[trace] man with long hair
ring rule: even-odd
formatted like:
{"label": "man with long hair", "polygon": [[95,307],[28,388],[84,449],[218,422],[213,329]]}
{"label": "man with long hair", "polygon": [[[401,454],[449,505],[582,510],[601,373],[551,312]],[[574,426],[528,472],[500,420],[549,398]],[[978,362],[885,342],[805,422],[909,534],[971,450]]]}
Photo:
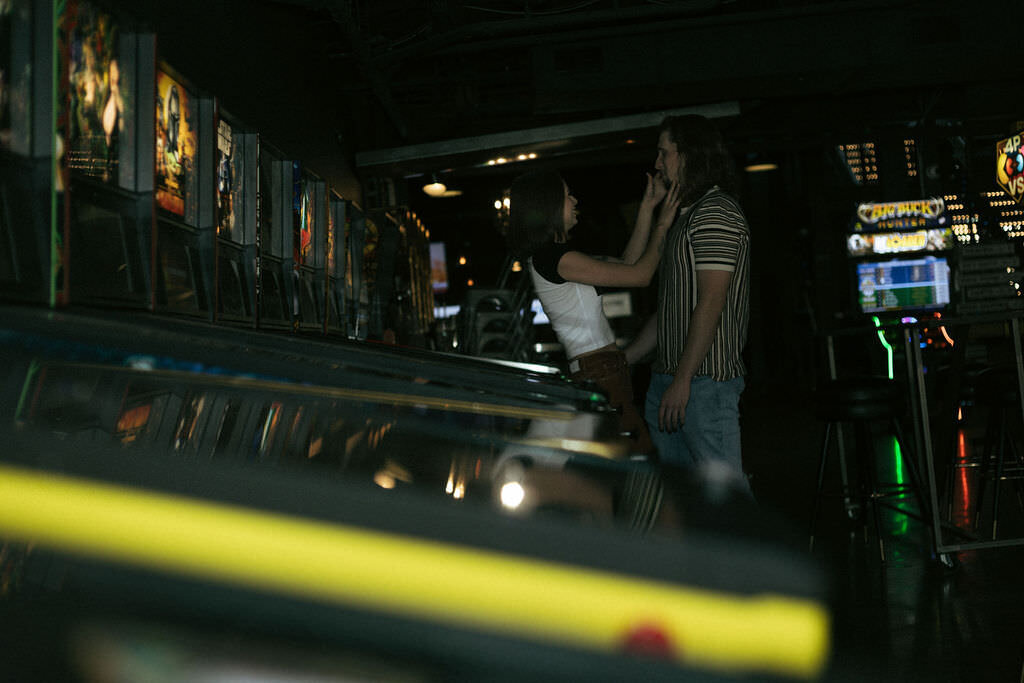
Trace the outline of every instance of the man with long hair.
{"label": "man with long hair", "polygon": [[656,351],[645,407],[645,417],[662,463],[693,469],[713,468],[728,473],[745,492],[750,490],[742,469],[739,418],[739,398],[744,386],[745,367],[741,355],[746,340],[749,316],[749,226],[734,194],[737,186],[734,167],[718,130],[707,118],[694,115],[667,117],[660,127],[656,168],[660,181],[679,184],[682,210],[667,235],[660,266],[658,310],[626,351],[630,363]]}

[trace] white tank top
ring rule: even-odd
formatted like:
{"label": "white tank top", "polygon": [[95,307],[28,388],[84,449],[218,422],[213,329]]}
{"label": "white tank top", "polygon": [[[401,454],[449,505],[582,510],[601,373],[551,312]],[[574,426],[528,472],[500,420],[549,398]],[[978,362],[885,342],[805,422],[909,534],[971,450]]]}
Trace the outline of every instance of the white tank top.
{"label": "white tank top", "polygon": [[528,259],[528,265],[536,293],[553,328],[569,359],[614,343],[615,336],[603,311],[601,300],[593,286],[572,282],[552,283],[539,274],[533,264],[533,259]]}

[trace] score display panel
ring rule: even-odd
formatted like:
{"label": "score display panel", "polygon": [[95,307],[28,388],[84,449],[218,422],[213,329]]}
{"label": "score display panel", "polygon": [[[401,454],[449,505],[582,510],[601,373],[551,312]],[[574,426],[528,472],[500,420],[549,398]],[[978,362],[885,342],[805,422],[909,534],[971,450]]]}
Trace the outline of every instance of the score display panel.
{"label": "score display panel", "polygon": [[882,314],[915,311],[925,312],[945,309],[950,304],[950,268],[947,258],[934,256],[918,256],[898,258],[882,261],[863,261],[856,264],[856,274],[858,286],[858,299],[861,312],[869,314]]}

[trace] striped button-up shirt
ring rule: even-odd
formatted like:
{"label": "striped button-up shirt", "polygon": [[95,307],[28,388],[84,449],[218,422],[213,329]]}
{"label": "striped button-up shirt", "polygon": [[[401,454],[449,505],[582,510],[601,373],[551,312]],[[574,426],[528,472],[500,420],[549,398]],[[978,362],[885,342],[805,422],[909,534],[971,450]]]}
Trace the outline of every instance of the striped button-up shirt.
{"label": "striped button-up shirt", "polygon": [[697,271],[702,270],[723,270],[732,272],[727,298],[712,345],[697,371],[696,375],[706,375],[717,381],[724,381],[746,374],[741,354],[747,338],[749,314],[749,226],[737,200],[715,187],[682,213],[668,233],[659,268],[659,290],[657,352],[653,371],[674,374],[682,354],[697,296]]}

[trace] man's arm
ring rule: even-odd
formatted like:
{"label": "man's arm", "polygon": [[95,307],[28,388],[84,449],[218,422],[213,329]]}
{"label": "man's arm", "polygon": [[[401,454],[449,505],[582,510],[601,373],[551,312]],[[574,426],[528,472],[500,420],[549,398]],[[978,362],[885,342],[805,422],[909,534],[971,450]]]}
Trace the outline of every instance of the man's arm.
{"label": "man's arm", "polygon": [[691,380],[705,358],[714,340],[721,315],[727,301],[728,290],[733,275],[732,271],[716,270],[697,270],[697,304],[691,315],[690,325],[674,378],[668,389],[664,392],[659,410],[659,429],[670,432],[680,428],[685,421],[685,413],[690,393]]}
{"label": "man's arm", "polygon": [[648,355],[655,350],[657,339],[657,314],[651,314],[639,332],[624,350],[628,363],[633,365],[639,362]]}

